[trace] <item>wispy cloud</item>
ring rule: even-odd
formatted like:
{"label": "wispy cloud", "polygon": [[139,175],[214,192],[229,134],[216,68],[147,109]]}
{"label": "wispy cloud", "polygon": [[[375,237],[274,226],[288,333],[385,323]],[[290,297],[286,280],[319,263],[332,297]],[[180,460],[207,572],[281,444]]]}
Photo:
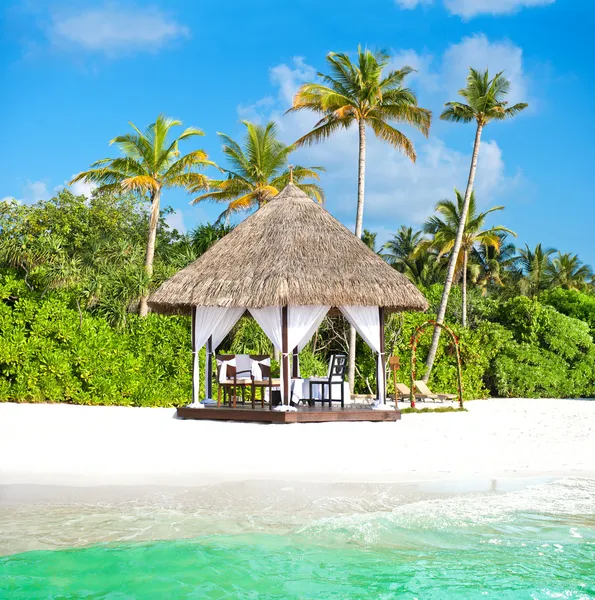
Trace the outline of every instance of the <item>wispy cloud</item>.
{"label": "wispy cloud", "polygon": [[34,181],[28,180],[22,187],[20,198],[18,198],[11,196],[6,196],[0,200],[3,201],[9,201],[13,200],[17,202],[26,204],[49,199],[51,195],[45,182],[41,181]]}
{"label": "wispy cloud", "polygon": [[56,45],[82,48],[89,51],[103,53],[109,56],[138,52],[156,52],[169,43],[189,36],[189,29],[155,7],[142,7],[129,4],[107,4],[98,8],[89,8],[66,12],[58,12],[53,15],[49,33],[52,41]]}
{"label": "wispy cloud", "polygon": [[[444,0],[444,5],[450,13],[460,16],[465,19],[469,19],[481,15],[502,15],[513,14],[524,8],[549,5],[554,3],[556,0]],[[396,4],[403,9],[407,10],[411,10],[421,5],[427,5],[432,4],[435,0],[395,0]]]}
{"label": "wispy cloud", "polygon": [[[91,182],[79,181],[69,185],[68,180],[65,180],[63,185],[59,185],[54,188],[54,191],[57,193],[68,187],[71,193],[77,196],[84,196],[90,199],[93,191],[98,187],[97,184]],[[71,179],[75,177],[76,174],[72,174]]]}
{"label": "wispy cloud", "polygon": [[460,16],[464,18],[471,18],[482,14],[499,15],[513,14],[524,8],[548,5],[553,4],[556,0],[444,0],[446,8],[452,13]]}
{"label": "wispy cloud", "polygon": [[419,5],[423,5],[432,4],[433,0],[395,0],[398,6],[399,6],[403,9],[407,10],[411,10],[415,8]]}

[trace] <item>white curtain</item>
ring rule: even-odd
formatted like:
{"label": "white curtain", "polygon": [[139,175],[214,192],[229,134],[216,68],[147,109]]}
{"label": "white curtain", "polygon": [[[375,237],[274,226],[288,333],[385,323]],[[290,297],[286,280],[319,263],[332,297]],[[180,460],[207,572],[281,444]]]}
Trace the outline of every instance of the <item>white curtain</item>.
{"label": "white curtain", "polygon": [[281,384],[280,389],[282,401],[285,402],[284,393],[284,377],[282,345],[282,307],[265,307],[263,308],[250,308],[249,311],[271,341],[276,349],[281,352],[280,376]]}
{"label": "white curtain", "polygon": [[299,352],[303,349],[319,326],[330,308],[330,306],[288,306],[288,346],[291,350],[297,347]]}
{"label": "white curtain", "polygon": [[271,341],[277,350],[282,351],[282,307],[276,307],[254,308],[250,308],[249,311],[267,336]]}
{"label": "white curtain", "polygon": [[[225,336],[237,321],[244,311],[244,308],[234,308],[201,306],[197,306],[195,309],[194,329],[193,334],[194,338],[193,369],[193,404],[198,404],[200,378],[198,357],[198,353],[201,347],[205,345],[209,337],[213,336],[213,348],[222,341]],[[207,396],[207,384],[210,373],[206,371],[205,378],[205,399]],[[205,362],[205,369],[208,370],[208,358]]]}
{"label": "white curtain", "polygon": [[381,345],[380,320],[379,307],[375,306],[342,306],[340,309],[350,323],[357,331],[372,350],[378,354],[377,359],[378,387],[378,398],[383,404],[385,400],[385,376],[384,369],[382,365]]}
{"label": "white curtain", "polygon": [[217,349],[232,328],[237,322],[245,311],[245,308],[227,308],[212,334],[212,347],[214,351]]}
{"label": "white curtain", "polygon": [[195,306],[193,338],[194,345],[193,358],[193,395],[192,404],[198,404],[200,379],[198,355],[200,349],[206,342],[220,321],[227,309],[219,307]]}

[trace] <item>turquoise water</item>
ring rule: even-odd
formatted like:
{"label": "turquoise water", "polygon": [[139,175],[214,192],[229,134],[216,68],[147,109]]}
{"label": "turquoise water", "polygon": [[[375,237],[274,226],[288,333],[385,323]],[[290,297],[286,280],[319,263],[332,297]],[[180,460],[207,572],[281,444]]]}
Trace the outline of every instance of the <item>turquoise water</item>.
{"label": "turquoise water", "polygon": [[[153,598],[316,599],[405,598],[595,598],[595,481],[566,480],[503,493],[485,492],[457,496],[402,498],[375,493],[356,497],[312,500],[292,523],[284,526],[282,511],[266,517],[267,507],[240,520],[241,509],[217,515],[217,533],[157,541],[115,541],[78,548],[21,552],[0,558],[0,598],[107,598],[112,599]],[[160,521],[160,532],[169,519],[194,533],[215,519],[214,515],[169,505],[165,514],[155,510],[139,513],[137,503],[118,505],[117,514],[103,506],[100,518],[92,522],[95,530],[103,523],[108,540],[126,537],[117,531],[125,521],[128,538],[134,522],[145,532],[151,519]]]}

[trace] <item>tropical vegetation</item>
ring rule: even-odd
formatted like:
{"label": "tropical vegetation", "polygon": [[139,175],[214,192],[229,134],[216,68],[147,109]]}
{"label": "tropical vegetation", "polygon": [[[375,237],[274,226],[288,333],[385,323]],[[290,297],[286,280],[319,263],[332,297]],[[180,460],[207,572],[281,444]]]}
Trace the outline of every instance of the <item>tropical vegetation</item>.
{"label": "tropical vegetation", "polygon": [[[363,229],[365,135],[368,125],[377,137],[415,159],[413,144],[390,123],[407,123],[427,135],[431,117],[403,82],[412,69],[384,72],[388,66],[385,54],[360,50],[355,64],[345,55],[332,53],[327,57],[330,75],[320,75],[322,83],[307,83],[298,91],[292,110],[312,110],[322,117],[314,129],[289,146],[280,140],[274,123],[243,123],[247,134],[241,144],[221,133],[226,167],[217,167],[201,149],[180,154],[179,143],[203,133],[190,127],[173,139],[168,134],[181,122],[161,116],[143,132],[131,124],[134,133],[113,138],[124,156],[100,160],[72,180],[96,184],[90,197],[73,195],[68,189],[34,203],[0,200],[0,401],[59,402],[169,406],[187,404],[191,395],[190,319],[146,313],[149,291],[199,257],[234,228],[227,217],[261,207],[291,180],[317,202],[325,198],[318,181],[322,167],[287,166],[290,155],[300,146],[322,140],[339,129],[357,125],[360,145],[356,232],[370,248],[420,288],[430,303],[429,312],[388,314],[385,331],[386,353],[401,356],[400,381],[409,380],[410,339],[419,325],[431,318],[448,322],[460,340],[465,397],[504,396],[543,397],[595,396],[595,274],[576,254],[538,244],[515,246],[513,230],[504,225],[487,225],[496,213],[504,220],[503,206],[482,209],[473,188],[482,129],[490,122],[519,114],[526,104],[506,105],[507,79],[471,70],[462,95],[466,103],[449,102],[441,118],[454,122],[476,122],[476,138],[466,193],[455,190],[454,199],[439,199],[421,229],[396,224],[388,241],[381,246],[376,232]],[[354,351],[354,392],[374,393],[376,359],[364,343],[355,344],[347,321],[332,315],[326,318],[299,358],[303,376],[324,373],[331,351]],[[187,233],[171,227],[171,208],[162,206],[162,191],[174,187],[182,188],[197,202],[212,200],[226,205],[220,219],[214,223],[201,223]],[[456,390],[456,360],[452,347],[435,336],[420,341],[419,352],[428,357],[424,375],[437,390]],[[222,343],[221,351],[272,353],[271,343],[254,321],[243,317]]]}

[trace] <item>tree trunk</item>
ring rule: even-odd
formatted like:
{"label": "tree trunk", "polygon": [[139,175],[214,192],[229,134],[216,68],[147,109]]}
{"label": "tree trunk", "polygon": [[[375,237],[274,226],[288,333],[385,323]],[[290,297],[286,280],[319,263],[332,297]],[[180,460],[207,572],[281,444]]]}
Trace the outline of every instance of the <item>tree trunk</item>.
{"label": "tree trunk", "polygon": [[462,290],[462,326],[467,328],[467,272],[468,254],[467,249],[463,249],[463,257]]}
{"label": "tree trunk", "polygon": [[[475,139],[472,157],[467,186],[465,194],[464,202],[454,246],[450,256],[443,294],[436,320],[438,324],[443,324],[447,307],[449,296],[453,281],[457,261],[461,246],[468,213],[470,199],[475,177],[482,130],[483,126],[478,123]],[[428,381],[434,363],[439,341],[441,329],[438,325],[434,328],[432,340],[426,363],[426,371],[423,377],[424,382]]]}
{"label": "tree trunk", "polygon": [[[153,270],[153,265],[155,250],[157,228],[159,220],[160,206],[160,190],[158,190],[152,195],[151,204],[151,210],[147,248],[145,263],[145,270],[150,280],[152,278]],[[140,309],[139,313],[142,318],[147,315],[149,311],[147,301],[148,293],[140,298]]]}
{"label": "tree trunk", "polygon": [[[357,209],[355,227],[355,235],[361,239],[363,228],[364,197],[365,179],[366,138],[365,126],[365,122],[361,119],[358,124],[359,126],[359,152],[358,175],[358,188]],[[355,371],[356,345],[356,331],[354,327],[350,325],[349,346],[348,377],[350,390],[352,394],[354,393]]]}

